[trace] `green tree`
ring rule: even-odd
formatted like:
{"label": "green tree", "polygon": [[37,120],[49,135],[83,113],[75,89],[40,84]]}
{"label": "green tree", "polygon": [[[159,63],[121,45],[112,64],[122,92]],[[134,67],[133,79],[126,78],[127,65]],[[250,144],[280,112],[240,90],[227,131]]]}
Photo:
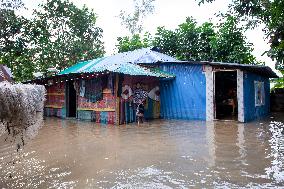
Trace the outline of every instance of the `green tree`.
{"label": "green tree", "polygon": [[0,3],[1,7],[0,12],[0,63],[8,65],[12,70],[14,76],[17,81],[21,81],[33,78],[33,72],[40,72],[47,73],[47,68],[54,67],[60,70],[72,65],[80,60],[91,59],[103,56],[104,52],[104,48],[102,40],[102,29],[96,26],[96,22],[97,16],[90,10],[84,6],[80,9],[67,0],[47,0],[45,4],[40,5],[40,9],[34,11],[32,19],[27,19],[14,13],[21,5],[21,0],[2,0]]}
{"label": "green tree", "polygon": [[169,55],[175,57],[178,55],[179,50],[177,41],[178,39],[175,31],[168,30],[164,27],[158,27],[154,38],[152,43],[153,45],[161,48],[161,52]]}
{"label": "green tree", "polygon": [[54,67],[60,70],[72,65],[80,60],[90,59],[103,56],[104,50],[103,42],[101,41],[102,35],[102,29],[96,26],[96,22],[97,16],[85,6],[81,9],[77,7],[72,3],[67,0],[63,1],[59,0],[48,0],[47,3],[40,5],[40,9],[34,13],[35,18],[32,21],[30,27],[30,37],[33,41],[33,50],[37,56],[33,57],[40,71],[45,72],[47,68]]}
{"label": "green tree", "polygon": [[179,25],[178,28],[173,31],[165,29],[164,27],[159,27],[155,36],[153,43],[154,46],[156,46],[160,47],[162,52],[175,57],[178,59],[183,60],[198,60],[199,58],[199,51],[200,49],[198,44],[202,42],[199,39],[200,31],[195,20],[193,18],[189,17],[188,19],[187,17],[186,22],[185,22]]}
{"label": "green tree", "polygon": [[244,36],[244,32],[243,28],[239,27],[238,26],[238,19],[230,15],[229,14],[226,18],[225,22],[221,23],[218,28],[217,36],[212,47],[213,48],[215,52],[214,53],[215,61],[226,62],[231,62],[249,64],[255,64],[257,63],[255,57],[250,53],[253,51],[252,44],[248,43],[246,37]]}
{"label": "green tree", "polygon": [[[276,60],[276,65],[275,67],[281,71],[284,77],[284,7],[284,0],[247,0],[245,1],[233,0],[230,6],[229,12],[242,19],[247,21],[248,26],[255,26],[261,23],[265,25],[265,34],[266,34],[270,44],[270,49],[263,53],[267,53],[268,56],[272,58],[272,60]],[[216,0],[200,0],[199,3],[201,4],[207,2],[211,3]]]}
{"label": "green tree", "polygon": [[[195,20],[191,18],[187,18],[185,23],[180,24],[176,30],[172,31],[168,30],[163,27],[158,28],[156,35],[152,44],[155,46],[159,46],[162,50],[165,53],[175,57],[181,60],[202,60],[226,62],[234,62],[239,63],[252,64],[256,63],[255,57],[251,54],[252,50],[252,44],[246,42],[247,39],[245,38],[243,29],[237,26],[238,24],[237,19],[229,15],[224,22],[218,26],[215,27],[212,23],[206,22],[199,26],[198,27]],[[214,32],[216,28],[217,32]]]}
{"label": "green tree", "polygon": [[0,8],[3,9],[11,9],[13,10],[23,7],[24,5],[22,1],[23,0],[0,0]]}
{"label": "green tree", "polygon": [[217,35],[214,29],[215,29],[215,25],[214,27],[213,23],[207,22],[205,22],[198,28],[199,32],[199,36],[198,45],[199,49],[198,50],[198,56],[200,60],[206,60],[210,61],[214,60],[214,59],[216,52],[214,44],[216,44],[217,36]]}
{"label": "green tree", "polygon": [[32,73],[34,72],[34,66],[31,60],[30,52],[28,48],[29,44],[29,39],[26,34],[27,34],[26,29],[30,21],[23,17],[15,14],[15,9],[19,8],[19,5],[17,3],[14,8],[14,4],[6,4],[2,1],[0,12],[0,63],[5,64],[11,69],[16,80],[17,81],[25,80],[32,77]]}
{"label": "green tree", "polygon": [[116,40],[118,41],[118,45],[116,45],[118,49],[118,52],[123,52],[132,51],[136,49],[144,48],[145,47],[149,47],[151,44],[151,36],[149,33],[145,33],[143,37],[142,37],[138,34],[134,34],[134,35],[130,37],[129,36],[121,37],[120,37]]}
{"label": "green tree", "polygon": [[118,45],[117,45],[119,52],[129,51],[144,47],[155,46],[160,47],[162,53],[175,57],[180,60],[198,60],[228,62],[250,64],[258,63],[255,58],[251,53],[253,51],[252,44],[248,43],[246,38],[244,35],[244,29],[238,26],[238,19],[232,16],[228,15],[223,23],[215,27],[211,22],[206,22],[199,26],[197,24],[195,20],[191,17],[187,18],[185,22],[179,25],[177,29],[173,30],[168,30],[164,27],[158,27],[154,38],[153,39],[147,35],[142,38],[137,33],[131,37],[118,38]]}
{"label": "green tree", "polygon": [[154,6],[153,4],[155,0],[133,0],[134,6],[134,11],[131,13],[129,13],[123,10],[121,10],[119,16],[121,20],[121,24],[125,26],[129,31],[132,35],[139,33],[141,33],[143,29],[143,22],[146,16],[153,13],[154,11]]}
{"label": "green tree", "polygon": [[199,31],[197,26],[197,22],[192,18],[188,17],[185,22],[179,25],[178,29],[176,29],[175,34],[177,39],[176,43],[178,43],[176,45],[178,49],[176,56],[178,59],[183,60],[195,60],[199,59],[198,54],[199,46],[198,48],[199,36]]}
{"label": "green tree", "polygon": [[120,11],[119,17],[121,20],[121,24],[125,26],[131,34],[131,36],[118,37],[117,39],[118,43],[116,46],[118,48],[118,52],[123,52],[130,51],[141,48],[150,46],[151,44],[151,35],[146,32],[142,37],[141,33],[143,29],[144,18],[150,14],[153,14],[155,8],[153,4],[156,0],[133,0],[134,6],[134,11],[131,13],[128,12],[123,10]]}

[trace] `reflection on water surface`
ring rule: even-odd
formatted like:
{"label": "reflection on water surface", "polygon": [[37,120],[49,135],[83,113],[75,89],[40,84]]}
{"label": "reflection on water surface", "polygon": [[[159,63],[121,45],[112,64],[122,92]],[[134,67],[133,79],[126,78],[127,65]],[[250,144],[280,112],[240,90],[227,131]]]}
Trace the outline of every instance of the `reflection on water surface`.
{"label": "reflection on water surface", "polygon": [[244,124],[233,122],[171,121],[167,120],[157,120],[146,123],[140,126],[134,124],[125,126],[100,125],[90,122],[83,122],[72,120],[62,120],[54,118],[47,118],[37,137],[28,143],[19,154],[15,153],[15,147],[0,141],[0,186],[6,188],[122,188],[198,188],[202,187],[209,188],[216,187],[242,188],[254,187],[271,188],[284,186],[284,133],[283,128],[284,116],[278,114],[268,119]]}

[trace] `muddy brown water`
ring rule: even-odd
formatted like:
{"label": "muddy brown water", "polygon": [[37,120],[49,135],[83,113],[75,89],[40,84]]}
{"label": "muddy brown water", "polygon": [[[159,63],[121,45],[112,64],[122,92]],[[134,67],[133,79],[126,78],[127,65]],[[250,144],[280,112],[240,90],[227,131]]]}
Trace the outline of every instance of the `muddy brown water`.
{"label": "muddy brown water", "polygon": [[168,120],[156,120],[148,122],[140,126],[133,124],[125,126],[99,125],[91,122],[85,122],[73,120],[63,120],[55,118],[46,118],[43,126],[36,137],[27,144],[19,154],[15,153],[15,145],[0,142],[0,187],[5,188],[281,188],[284,184],[284,114],[276,114],[266,119],[244,124],[233,122],[217,121],[213,122]]}

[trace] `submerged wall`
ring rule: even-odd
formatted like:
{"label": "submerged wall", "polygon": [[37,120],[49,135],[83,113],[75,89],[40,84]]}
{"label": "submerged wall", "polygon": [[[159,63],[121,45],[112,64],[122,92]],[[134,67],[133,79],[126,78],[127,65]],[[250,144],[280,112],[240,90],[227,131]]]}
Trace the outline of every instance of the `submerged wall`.
{"label": "submerged wall", "polygon": [[116,113],[115,115],[116,105],[116,101],[114,85],[114,76],[110,74],[110,75],[103,77],[86,80],[80,80],[78,84],[79,85],[77,90],[79,91],[77,95],[77,118],[83,120],[89,120],[93,121],[97,123],[110,124],[114,124],[116,119]]}
{"label": "submerged wall", "polygon": [[194,64],[190,65],[182,64],[162,64],[160,68],[165,71],[175,74],[176,78],[173,80],[164,80],[160,81],[161,101],[161,117],[167,119],[177,119],[200,120],[206,120],[206,83],[205,72],[203,72],[202,65],[198,65]]}
{"label": "submerged wall", "polygon": [[110,124],[114,124],[115,122],[115,98],[109,91],[105,91],[104,93],[103,91],[103,99],[99,101],[95,102],[92,102],[87,98],[79,96],[78,99],[78,103],[77,114],[79,119],[84,120],[90,120],[99,123]]}
{"label": "submerged wall", "polygon": [[[244,86],[243,84],[244,95],[243,93],[244,99],[244,121],[246,122],[259,118],[267,116],[269,114],[270,106],[270,85],[269,78],[260,76],[253,73],[245,72],[244,71],[244,76],[243,80]],[[264,104],[262,105],[256,105],[256,94],[255,89],[256,91],[255,81],[262,82],[263,82],[264,86]]]}
{"label": "submerged wall", "polygon": [[[114,74],[110,74],[99,78],[95,78],[84,80],[80,80],[72,81],[76,91],[77,100],[76,111],[77,109],[76,118],[83,120],[87,120],[105,124],[116,124],[118,120],[120,124],[130,123],[136,121],[136,107],[133,101],[133,97],[126,99],[122,99],[122,86],[128,85],[132,90],[132,94],[135,90],[137,82],[138,83],[142,84],[143,89],[147,92],[149,92],[153,89],[159,86],[159,80],[153,77],[131,76],[120,76],[120,81],[118,85],[118,90],[116,90],[116,79]],[[47,99],[45,105],[45,116],[54,116],[64,118],[68,115],[66,113],[67,108],[68,90],[66,90],[65,82],[60,82],[47,87]],[[146,119],[160,118],[160,102],[147,97],[145,105],[145,111],[144,115]],[[116,91],[118,91],[118,101]]]}
{"label": "submerged wall", "polygon": [[65,83],[61,82],[53,85],[49,86],[46,87],[47,92],[45,104],[44,113],[45,116],[54,116],[62,118],[65,118],[66,116],[65,94]]}
{"label": "submerged wall", "polygon": [[[206,96],[212,98],[206,92],[206,67],[195,64],[178,64],[164,63],[160,66],[162,70],[172,73],[176,75],[175,79],[159,79],[151,77],[141,77],[121,76],[118,86],[118,90],[114,89],[116,84],[114,75],[110,77],[108,75],[101,78],[102,85],[99,94],[97,90],[89,90],[87,83],[83,84],[83,80],[78,80],[75,85],[77,93],[77,119],[94,121],[100,123],[112,124],[117,123],[121,124],[134,122],[136,118],[136,107],[131,98],[125,99],[121,98],[122,92],[122,87],[129,86],[134,93],[137,82],[141,83],[144,90],[148,92],[159,86],[160,101],[154,100],[148,97],[145,106],[145,119],[151,119],[155,118],[176,119],[199,120],[206,120],[206,114],[211,112],[208,107],[206,112]],[[239,84],[243,83],[243,92],[242,97],[237,97],[243,99],[243,118],[244,122],[250,121],[268,115],[270,106],[270,92],[269,79],[253,73],[243,72],[243,80]],[[47,99],[45,105],[45,115],[66,118],[66,87],[64,81],[47,87]],[[263,83],[263,104],[256,104],[256,92],[255,88],[256,82]],[[210,69],[208,72],[211,79]],[[85,94],[81,93],[83,88]],[[97,98],[98,93],[101,97]]]}

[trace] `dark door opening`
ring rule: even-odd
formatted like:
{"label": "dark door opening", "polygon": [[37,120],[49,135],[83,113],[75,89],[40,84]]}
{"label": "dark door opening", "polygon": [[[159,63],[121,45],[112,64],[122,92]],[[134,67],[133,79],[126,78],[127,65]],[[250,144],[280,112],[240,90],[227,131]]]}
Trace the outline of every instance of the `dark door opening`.
{"label": "dark door opening", "polygon": [[73,82],[67,82],[67,117],[76,117],[77,104],[76,101],[76,91],[73,85]]}
{"label": "dark door opening", "polygon": [[237,120],[237,116],[238,112],[237,107],[238,107],[237,103],[237,71],[216,71],[215,74],[215,96],[214,102],[215,106],[215,119],[220,119]]}

